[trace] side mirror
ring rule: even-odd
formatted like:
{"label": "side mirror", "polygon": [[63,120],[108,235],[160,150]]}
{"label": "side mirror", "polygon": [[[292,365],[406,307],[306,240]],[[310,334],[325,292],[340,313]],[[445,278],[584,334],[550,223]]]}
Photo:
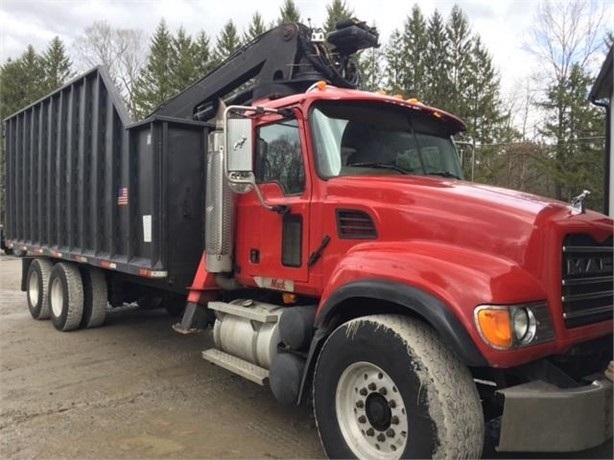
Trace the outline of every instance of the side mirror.
{"label": "side mirror", "polygon": [[267,209],[277,212],[278,206],[269,205],[257,186],[253,168],[252,118],[241,117],[231,118],[230,114],[252,112],[258,115],[266,113],[281,113],[277,110],[259,107],[239,106],[228,106],[224,111],[223,119],[224,133],[224,171],[229,188],[235,193],[244,194],[254,190],[263,206]]}
{"label": "side mirror", "polygon": [[252,120],[249,118],[229,118],[227,122],[227,141],[228,173],[236,172],[243,173],[253,171],[252,131]]}
{"label": "side mirror", "polygon": [[247,193],[255,187],[255,178],[253,172],[252,127],[252,119],[248,118],[230,118],[227,111],[226,118],[225,140],[226,152],[226,171],[229,187],[233,192],[241,194]]}

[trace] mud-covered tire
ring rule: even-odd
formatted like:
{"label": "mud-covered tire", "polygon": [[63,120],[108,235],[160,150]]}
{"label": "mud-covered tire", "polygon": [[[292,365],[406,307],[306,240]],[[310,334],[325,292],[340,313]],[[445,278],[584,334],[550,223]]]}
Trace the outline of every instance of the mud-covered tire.
{"label": "mud-covered tire", "polygon": [[105,321],[108,299],[108,291],[107,284],[104,272],[95,268],[85,266],[80,269],[83,284],[84,306],[80,327],[85,328],[92,328],[101,326]]}
{"label": "mud-covered tire", "polygon": [[57,330],[64,331],[69,331],[79,328],[83,316],[84,298],[82,278],[77,266],[67,263],[57,263],[52,269],[49,281],[49,299],[51,319]]}
{"label": "mud-covered tire", "polygon": [[51,260],[40,258],[36,258],[31,262],[27,273],[26,286],[27,301],[29,312],[34,319],[41,320],[49,319],[50,315],[50,309],[48,299],[48,287],[49,279],[53,266]]}
{"label": "mud-covered tire", "polygon": [[479,396],[469,371],[442,342],[433,330],[417,320],[395,315],[375,315],[352,320],[339,326],[329,337],[322,348],[316,366],[313,384],[314,412],[322,445],[329,458],[369,458],[386,459],[409,458],[477,458],[481,455],[484,435],[484,423]]}

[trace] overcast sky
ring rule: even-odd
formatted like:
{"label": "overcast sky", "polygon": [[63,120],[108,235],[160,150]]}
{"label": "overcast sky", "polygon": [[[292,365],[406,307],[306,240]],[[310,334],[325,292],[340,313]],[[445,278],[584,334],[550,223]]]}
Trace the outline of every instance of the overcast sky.
{"label": "overcast sky", "polygon": [[[97,20],[107,20],[113,27],[128,28],[140,28],[149,36],[163,17],[172,31],[182,26],[193,35],[204,28],[214,43],[217,32],[231,18],[240,30],[248,25],[252,14],[258,9],[267,23],[278,18],[282,0],[122,0],[52,0],[0,0],[0,62],[19,56],[29,43],[41,52],[55,35],[59,36],[69,48],[88,25]],[[413,1],[393,0],[346,0],[358,18],[377,25],[384,44],[393,29],[401,28],[413,5],[417,3],[427,18],[436,8],[446,16],[455,3],[459,4],[468,16],[473,31],[478,33],[489,50],[500,73],[504,91],[509,92],[519,80],[533,72],[537,65],[531,56],[522,47],[529,39],[538,0],[417,0]],[[310,17],[314,25],[322,25],[325,20],[327,0],[295,0],[304,22]],[[609,9],[609,24],[611,30],[614,5],[613,0],[597,0]]]}

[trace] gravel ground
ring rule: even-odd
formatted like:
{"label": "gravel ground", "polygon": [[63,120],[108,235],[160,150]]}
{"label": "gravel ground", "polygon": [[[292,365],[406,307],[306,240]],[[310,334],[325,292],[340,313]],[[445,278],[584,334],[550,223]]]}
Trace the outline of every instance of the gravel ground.
{"label": "gravel ground", "polygon": [[[55,330],[50,321],[35,321],[29,316],[24,293],[19,290],[21,263],[17,258],[0,255],[0,458],[321,458],[323,454],[308,407],[285,407],[277,404],[268,390],[203,361],[199,352],[213,345],[209,332],[186,336],[177,335],[171,328],[173,321],[163,310],[145,311],[127,308],[110,311],[103,328],[62,333]],[[612,442],[597,448],[567,458],[612,458]],[[488,446],[484,452],[487,457],[500,457]],[[536,458],[535,454],[513,456],[517,458]],[[561,458],[560,453],[540,457]]]}

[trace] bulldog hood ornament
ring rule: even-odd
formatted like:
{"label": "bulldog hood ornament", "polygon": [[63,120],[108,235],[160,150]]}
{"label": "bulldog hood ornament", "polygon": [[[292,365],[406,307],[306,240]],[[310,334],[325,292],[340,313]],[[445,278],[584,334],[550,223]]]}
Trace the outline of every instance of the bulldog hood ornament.
{"label": "bulldog hood ornament", "polygon": [[589,190],[583,190],[582,193],[571,200],[571,211],[573,215],[582,214],[586,212],[586,207],[584,201],[591,193]]}

